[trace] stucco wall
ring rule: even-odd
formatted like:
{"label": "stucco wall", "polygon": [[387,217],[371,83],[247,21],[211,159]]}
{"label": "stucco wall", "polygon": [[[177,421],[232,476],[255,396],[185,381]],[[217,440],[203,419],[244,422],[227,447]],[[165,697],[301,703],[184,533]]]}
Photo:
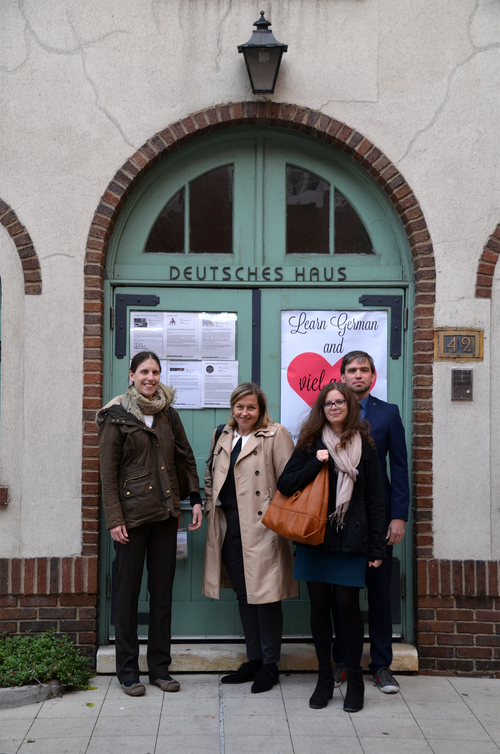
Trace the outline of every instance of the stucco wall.
{"label": "stucco wall", "polygon": [[[0,197],[9,203],[29,230],[40,259],[43,277],[43,295],[24,298],[21,271],[9,238],[0,237],[3,310],[2,419],[1,482],[12,485],[11,504],[1,514],[0,543],[4,556],[69,555],[80,551],[80,530],[83,260],[87,234],[98,200],[117,169],[149,136],[191,112],[225,102],[252,99],[242,59],[235,46],[247,40],[262,5],[252,0],[154,0],[150,4],[132,0],[18,0],[3,0],[0,33],[0,95],[2,106]],[[436,558],[498,558],[499,537],[491,538],[490,455],[490,360],[498,363],[499,335],[490,336],[490,303],[474,298],[475,273],[481,249],[499,219],[500,181],[498,162],[500,4],[495,0],[404,0],[272,0],[265,9],[277,38],[289,45],[274,98],[317,109],[356,128],[381,149],[403,173],[422,206],[433,241],[437,267],[436,325],[485,327],[485,362],[474,367],[475,402],[466,405],[450,403],[450,365],[436,364],[434,383],[434,529]],[[8,411],[12,412],[16,442],[5,450]]]}

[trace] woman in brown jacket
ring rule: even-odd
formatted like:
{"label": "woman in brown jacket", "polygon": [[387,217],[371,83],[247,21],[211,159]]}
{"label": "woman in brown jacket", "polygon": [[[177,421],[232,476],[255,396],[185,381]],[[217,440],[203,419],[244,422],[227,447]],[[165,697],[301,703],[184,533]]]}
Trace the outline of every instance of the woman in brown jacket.
{"label": "woman in brown jacket", "polygon": [[114,541],[117,572],[115,618],[116,673],[125,693],[131,696],[142,696],[146,690],[139,678],[137,629],[139,597],[144,561],[147,557],[150,614],[147,659],[150,683],[158,686],[164,691],[178,691],[181,685],[169,675],[172,589],[176,563],[176,539],[180,506],[180,496],[174,458],[175,440],[186,448],[190,498],[193,511],[191,530],[198,529],[202,522],[201,501],[195,460],[178,414],[171,406],[175,391],[160,383],[160,361],[154,353],[141,352],[132,359],[129,376],[132,383],[125,394],[114,399],[98,412],[96,419],[99,429],[99,452],[103,502],[106,524]]}
{"label": "woman in brown jacket", "polygon": [[283,620],[280,600],[298,595],[298,584],[292,579],[293,563],[291,544],[262,525],[262,518],[276,490],[276,482],[293,450],[293,442],[286,427],[273,423],[268,413],[266,397],[259,386],[253,383],[243,383],[234,390],[231,399],[232,418],[224,427],[214,446],[217,431],[212,438],[212,458],[208,465],[205,480],[207,531],[204,574],[202,592],[209,597],[218,600],[220,587],[232,587],[236,593],[245,636],[248,661],[242,664],[236,672],[223,678],[222,683],[238,684],[253,680],[252,693],[269,691],[280,680],[277,665],[280,655]]}

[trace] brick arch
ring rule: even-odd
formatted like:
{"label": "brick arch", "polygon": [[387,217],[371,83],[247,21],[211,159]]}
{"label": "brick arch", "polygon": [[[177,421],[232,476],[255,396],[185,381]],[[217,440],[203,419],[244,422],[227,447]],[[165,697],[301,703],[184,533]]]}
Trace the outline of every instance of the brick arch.
{"label": "brick arch", "polygon": [[500,252],[500,222],[489,238],[483,249],[478,265],[476,276],[476,283],[475,296],[478,298],[491,298],[494,273]]}
{"label": "brick arch", "polygon": [[84,428],[82,482],[83,526],[83,553],[96,556],[98,549],[98,521],[99,487],[97,457],[97,436],[94,422],[95,410],[102,405],[103,284],[106,255],[110,236],[123,204],[134,187],[158,161],[180,146],[201,135],[224,128],[245,125],[263,125],[294,129],[322,140],[347,153],[369,172],[391,199],[405,229],[412,254],[415,284],[415,320],[413,346],[414,375],[413,416],[413,484],[415,542],[424,559],[432,556],[432,456],[431,447],[432,425],[433,325],[435,295],[435,263],[430,235],[419,203],[402,174],[378,148],[353,128],[319,112],[295,105],[269,102],[244,102],[217,106],[191,115],[169,126],[152,137],[123,164],[107,187],[94,214],[88,237],[85,261],[84,322],[84,379],[83,420]]}
{"label": "brick arch", "polygon": [[415,309],[413,341],[413,470],[414,545],[417,564],[417,595],[428,596],[437,561],[432,559],[432,393],[433,371],[433,323],[435,299],[435,263],[430,235],[420,206],[412,190],[399,170],[374,144],[353,128],[320,112],[290,104],[263,102],[243,102],[217,106],[195,113],[155,134],[122,165],[107,187],[95,212],[88,237],[85,261],[84,318],[84,378],[82,478],[83,555],[94,556],[98,554],[99,476],[97,455],[97,435],[94,419],[96,410],[101,406],[104,311],[103,306],[103,282],[106,257],[110,235],[123,205],[133,188],[158,161],[180,146],[201,135],[224,128],[246,125],[262,125],[293,129],[324,141],[348,154],[372,175],[392,201],[406,232],[413,260],[415,287]]}
{"label": "brick arch", "polygon": [[0,199],[0,223],[4,226],[14,242],[21,260],[24,278],[24,287],[26,295],[38,295],[42,293],[42,284],[41,269],[39,259],[30,236],[26,228],[19,220],[16,213],[10,206]]}

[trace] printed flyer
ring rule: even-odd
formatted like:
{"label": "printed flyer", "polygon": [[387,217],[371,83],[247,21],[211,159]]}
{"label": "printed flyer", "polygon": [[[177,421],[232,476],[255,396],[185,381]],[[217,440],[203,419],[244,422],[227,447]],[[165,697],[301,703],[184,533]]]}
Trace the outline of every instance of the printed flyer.
{"label": "printed flyer", "polygon": [[310,311],[290,310],[281,313],[281,422],[290,432],[295,442],[298,435],[298,430],[322,388],[330,382],[340,381],[340,367],[343,356],[353,350],[364,350],[372,356],[376,369],[375,379],[371,389],[372,394],[383,400],[387,399],[388,318],[386,311]]}

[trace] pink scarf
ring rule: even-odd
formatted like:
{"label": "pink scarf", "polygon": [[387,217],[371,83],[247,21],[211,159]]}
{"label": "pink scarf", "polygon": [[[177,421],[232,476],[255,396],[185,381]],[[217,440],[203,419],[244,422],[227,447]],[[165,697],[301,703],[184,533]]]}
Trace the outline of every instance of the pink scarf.
{"label": "pink scarf", "polygon": [[329,453],[333,460],[338,474],[336,492],[336,509],[334,515],[338,530],[342,525],[352,496],[353,486],[358,474],[357,467],[361,459],[362,445],[361,435],[357,431],[345,449],[340,447],[340,438],[333,431],[330,425],[326,423],[322,432],[322,439]]}

